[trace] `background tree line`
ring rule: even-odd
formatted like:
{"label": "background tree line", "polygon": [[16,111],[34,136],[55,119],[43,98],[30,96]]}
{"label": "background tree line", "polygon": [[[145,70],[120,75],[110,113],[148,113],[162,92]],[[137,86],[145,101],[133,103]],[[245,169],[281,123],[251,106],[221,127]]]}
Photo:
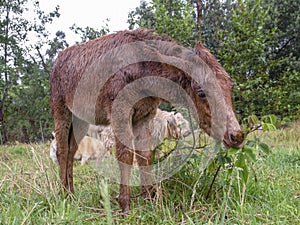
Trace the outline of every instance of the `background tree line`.
{"label": "background tree line", "polygon": [[[200,39],[220,61],[235,82],[235,86],[233,100],[239,117],[244,118],[252,114],[260,116],[268,114],[275,114],[284,123],[297,119],[300,114],[300,79],[299,72],[300,44],[299,40],[300,30],[300,2],[289,0],[153,0],[149,1],[141,1],[140,6],[128,14],[128,29],[140,27],[154,28],[157,33],[166,34],[188,47],[192,47],[196,41]],[[60,16],[58,6],[51,12],[47,14],[40,10],[38,1],[33,1],[35,19],[26,19],[27,6],[32,1],[25,0],[0,0],[0,144],[10,141],[28,142],[41,141],[48,139],[53,128],[49,104],[49,76],[54,59],[59,51],[69,46],[66,40],[64,31],[57,31],[56,36],[53,40],[49,39],[50,35],[45,26]],[[104,24],[98,28],[87,27],[83,28],[73,25],[71,29],[79,36],[78,42],[83,42],[103,35],[109,32],[108,24]]]}

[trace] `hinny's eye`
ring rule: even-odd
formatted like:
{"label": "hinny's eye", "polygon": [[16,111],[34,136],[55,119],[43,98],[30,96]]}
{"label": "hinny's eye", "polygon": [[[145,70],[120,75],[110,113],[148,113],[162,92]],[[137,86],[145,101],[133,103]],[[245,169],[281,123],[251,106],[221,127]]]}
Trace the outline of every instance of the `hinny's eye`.
{"label": "hinny's eye", "polygon": [[197,91],[198,96],[201,98],[205,98],[206,96],[206,94],[202,88],[198,88]]}

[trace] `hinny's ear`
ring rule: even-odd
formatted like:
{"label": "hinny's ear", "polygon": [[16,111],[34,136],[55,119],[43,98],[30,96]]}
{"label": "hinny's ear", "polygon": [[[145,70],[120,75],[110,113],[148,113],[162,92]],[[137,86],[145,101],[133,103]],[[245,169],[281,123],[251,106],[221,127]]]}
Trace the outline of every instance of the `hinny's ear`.
{"label": "hinny's ear", "polygon": [[196,50],[201,50],[206,49],[202,43],[201,41],[197,41],[194,48]]}
{"label": "hinny's ear", "polygon": [[199,41],[195,44],[194,50],[197,56],[198,55],[204,62],[209,64],[209,63],[212,59],[214,57],[204,45]]}

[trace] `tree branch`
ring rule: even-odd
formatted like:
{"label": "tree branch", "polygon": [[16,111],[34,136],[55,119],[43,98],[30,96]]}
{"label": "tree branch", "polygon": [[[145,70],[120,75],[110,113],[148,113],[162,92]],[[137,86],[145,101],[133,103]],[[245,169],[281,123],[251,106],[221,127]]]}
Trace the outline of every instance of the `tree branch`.
{"label": "tree branch", "polygon": [[36,46],[36,49],[41,60],[42,64],[43,67],[45,72],[50,76],[50,72],[51,73],[47,67],[47,65],[42,55],[38,46]]}

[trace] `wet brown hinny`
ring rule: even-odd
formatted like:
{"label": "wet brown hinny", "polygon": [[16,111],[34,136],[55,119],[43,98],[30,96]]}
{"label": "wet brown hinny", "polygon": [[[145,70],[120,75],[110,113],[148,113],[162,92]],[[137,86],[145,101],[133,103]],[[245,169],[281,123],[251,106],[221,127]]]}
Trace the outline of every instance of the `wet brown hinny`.
{"label": "wet brown hinny", "polygon": [[[81,140],[88,130],[88,121],[77,117],[73,105],[77,86],[89,66],[107,52],[119,46],[138,41],[164,41],[178,45],[174,40],[155,34],[152,30],[142,29],[131,31],[121,31],[81,44],[70,47],[59,53],[54,65],[50,78],[51,92],[51,107],[58,149],[57,155],[60,169],[60,178],[65,191],[74,193],[73,180],[73,167],[74,155]],[[95,105],[95,125],[109,125],[112,121],[112,109],[113,103],[117,96],[126,85],[141,78],[150,76],[166,78],[175,82],[184,89],[188,91],[197,111],[200,126],[207,134],[211,133],[212,121],[210,106],[202,87],[195,85],[190,76],[174,66],[165,63],[148,61],[127,65],[119,70],[109,78],[99,93]],[[151,138],[149,130],[149,123],[154,117],[161,100],[160,98],[153,96],[148,96],[135,103],[131,111],[130,123],[134,140],[143,140],[142,144],[136,142],[136,149],[132,149],[116,137],[116,156],[119,164],[120,174],[120,192],[118,201],[123,212],[128,214],[130,207],[130,173],[133,160],[133,150],[136,151],[137,161],[140,168],[140,176],[142,189],[145,199],[149,197],[151,186],[151,166],[152,162],[151,143]],[[225,112],[220,112],[226,114],[226,132],[221,139],[227,147],[240,147],[244,141],[243,133],[235,116],[231,98],[233,83],[225,70],[216,59],[199,41],[193,51],[208,65],[215,75],[221,90],[227,106]],[[85,100],[90,92],[84,92],[82,97],[81,108],[87,107]]]}

